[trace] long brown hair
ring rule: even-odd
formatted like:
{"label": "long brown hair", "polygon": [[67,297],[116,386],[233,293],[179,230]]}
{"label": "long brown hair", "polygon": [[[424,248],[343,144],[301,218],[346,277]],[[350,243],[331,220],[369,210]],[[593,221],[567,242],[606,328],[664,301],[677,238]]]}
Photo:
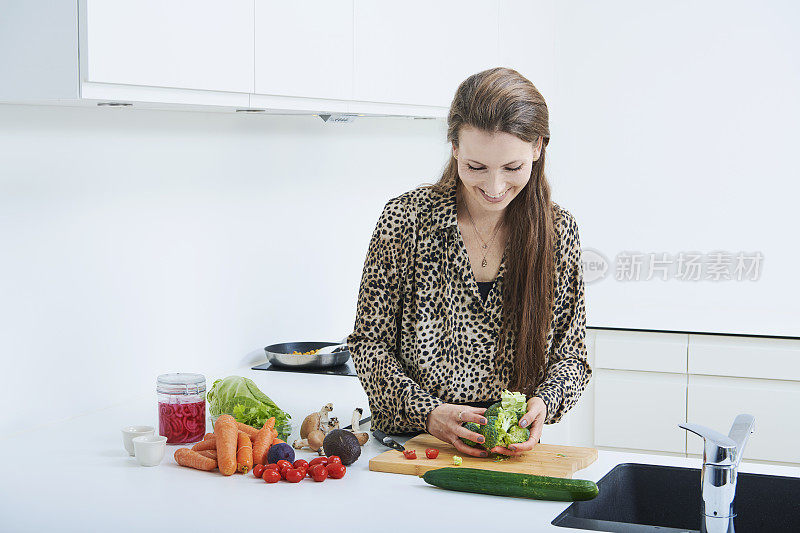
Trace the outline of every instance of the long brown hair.
{"label": "long brown hair", "polygon": [[[508,388],[530,395],[543,377],[546,364],[547,338],[553,314],[554,266],[554,224],[549,185],[545,175],[545,148],[549,141],[549,114],[544,98],[530,81],[513,69],[498,67],[472,74],[459,85],[449,111],[447,140],[458,147],[460,129],[467,125],[487,132],[506,132],[533,144],[543,137],[540,157],[533,163],[530,180],[505,210],[503,220],[508,230],[505,272],[503,282],[503,308],[502,331],[498,338],[498,354],[503,354],[507,343],[515,343],[512,374]],[[441,192],[459,183],[457,162],[452,154],[439,180],[431,186]]]}

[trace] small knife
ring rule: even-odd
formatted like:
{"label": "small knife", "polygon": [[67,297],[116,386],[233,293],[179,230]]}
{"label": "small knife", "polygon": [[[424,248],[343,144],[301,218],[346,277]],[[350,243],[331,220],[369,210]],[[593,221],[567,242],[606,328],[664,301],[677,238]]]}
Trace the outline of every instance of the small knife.
{"label": "small knife", "polygon": [[383,432],[377,429],[373,429],[372,432],[374,438],[386,446],[400,451],[405,451],[404,447]]}
{"label": "small knife", "polygon": [[[369,415],[359,421],[359,427],[363,427],[366,423],[371,421],[371,415]],[[342,429],[348,430],[352,430],[352,424],[351,424],[347,426]]]}

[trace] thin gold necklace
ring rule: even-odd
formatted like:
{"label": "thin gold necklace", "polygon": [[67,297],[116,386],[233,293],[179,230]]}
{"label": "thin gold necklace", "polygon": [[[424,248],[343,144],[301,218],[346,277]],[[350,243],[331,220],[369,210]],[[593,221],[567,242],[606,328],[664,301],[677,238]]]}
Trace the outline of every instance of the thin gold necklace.
{"label": "thin gold necklace", "polygon": [[464,200],[464,205],[467,211],[469,217],[474,228],[475,232],[482,244],[482,248],[485,250],[481,264],[482,267],[487,267],[488,263],[486,259],[486,254],[487,256],[489,246],[493,243],[496,236],[503,223],[498,224],[490,241],[488,244],[483,240],[479,232],[472,216],[470,212],[465,199]]}

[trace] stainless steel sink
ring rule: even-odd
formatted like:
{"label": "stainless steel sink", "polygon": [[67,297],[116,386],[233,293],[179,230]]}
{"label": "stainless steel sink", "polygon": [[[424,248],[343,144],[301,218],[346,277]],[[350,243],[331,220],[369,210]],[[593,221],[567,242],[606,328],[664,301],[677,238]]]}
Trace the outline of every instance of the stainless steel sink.
{"label": "stainless steel sink", "polygon": [[[595,499],[574,503],[552,521],[553,525],[587,530],[625,533],[656,532],[665,533],[699,531],[701,518],[701,474],[699,469],[632,463],[623,463],[614,468],[598,481],[599,494]],[[739,472],[737,477],[735,531],[739,533],[762,532],[800,532],[800,478],[746,473]]]}

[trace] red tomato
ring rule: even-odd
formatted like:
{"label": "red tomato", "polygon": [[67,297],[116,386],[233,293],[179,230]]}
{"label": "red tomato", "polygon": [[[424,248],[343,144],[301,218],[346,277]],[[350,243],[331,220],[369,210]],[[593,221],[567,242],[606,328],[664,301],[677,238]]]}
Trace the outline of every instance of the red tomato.
{"label": "red tomato", "polygon": [[283,460],[279,460],[276,464],[277,464],[279,471],[283,466],[292,467],[293,467],[292,463],[288,462],[290,461]]}
{"label": "red tomato", "polygon": [[320,457],[313,459],[309,464],[309,466],[314,466],[318,464],[320,464],[327,465],[329,461],[327,457]]}
{"label": "red tomato", "polygon": [[262,475],[265,469],[264,465],[260,464],[257,464],[253,469],[253,473],[254,477],[258,478],[262,477]]}
{"label": "red tomato", "polygon": [[328,471],[326,465],[317,464],[312,467],[310,471],[311,477],[317,482],[321,482],[328,478]]}
{"label": "red tomato", "polygon": [[271,469],[264,469],[262,476],[263,480],[267,483],[276,483],[281,480],[281,475],[277,470]]}
{"label": "red tomato", "polygon": [[307,467],[303,466],[300,467],[296,469],[301,472],[302,476],[304,477],[307,475],[308,469]]}
{"label": "red tomato", "polygon": [[328,464],[342,464],[340,457],[333,455],[335,456],[329,456],[328,459]]}
{"label": "red tomato", "polygon": [[415,459],[417,458],[415,450],[404,450],[403,453],[406,459]]}
{"label": "red tomato", "polygon": [[429,448],[425,451],[427,459],[435,459],[438,457],[439,451],[438,449]]}
{"label": "red tomato", "polygon": [[282,478],[285,479],[286,479],[286,474],[288,470],[293,469],[291,466],[288,467],[284,465],[279,470],[279,472]]}
{"label": "red tomato", "polygon": [[292,483],[297,483],[301,481],[305,477],[305,473],[301,471],[303,470],[292,468],[288,468],[285,473],[285,479]]}
{"label": "red tomato", "polygon": [[299,468],[302,466],[308,468],[309,464],[306,460],[302,459],[297,459],[299,460],[294,461],[293,466],[295,468]]}
{"label": "red tomato", "polygon": [[334,479],[340,479],[345,476],[346,471],[346,467],[339,463],[333,463],[335,464],[330,464],[326,466],[327,471],[329,476]]}
{"label": "red tomato", "polygon": [[263,466],[266,469],[273,469],[277,471],[280,471],[280,467],[275,463],[271,463]]}

